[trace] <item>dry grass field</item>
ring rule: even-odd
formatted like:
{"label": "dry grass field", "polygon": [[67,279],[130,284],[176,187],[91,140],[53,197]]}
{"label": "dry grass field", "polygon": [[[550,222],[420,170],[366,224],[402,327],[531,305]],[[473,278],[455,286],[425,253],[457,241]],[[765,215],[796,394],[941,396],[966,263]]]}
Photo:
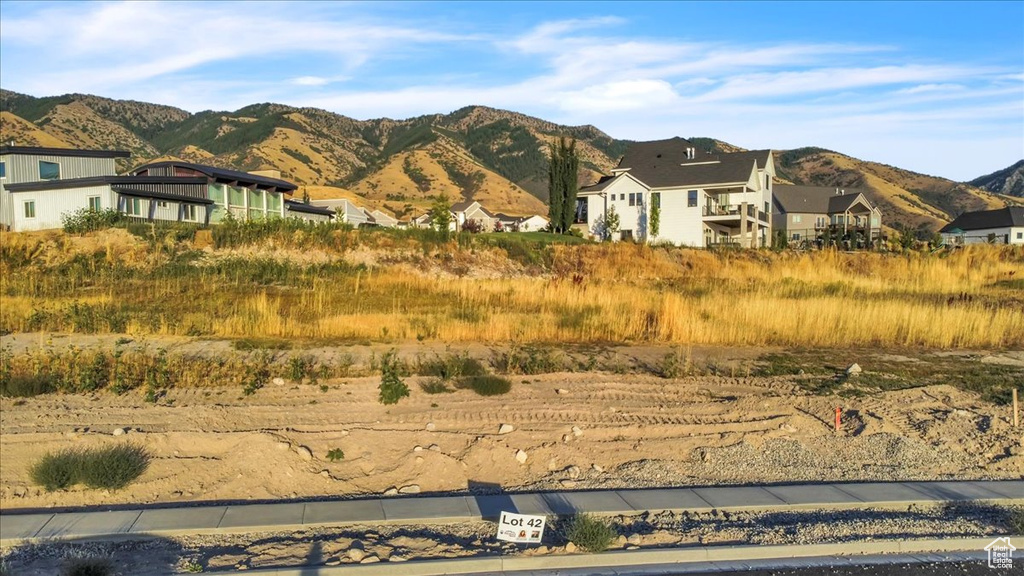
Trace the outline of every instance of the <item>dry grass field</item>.
{"label": "dry grass field", "polygon": [[0,269],[3,290],[0,328],[8,332],[112,333],[296,339],[329,342],[400,342],[407,341],[549,343],[662,343],[681,345],[837,347],[1018,348],[1024,345],[1024,248],[981,246],[950,253],[725,252],[634,245],[563,244],[543,235],[481,235],[440,242],[426,231],[364,231],[283,224],[271,229],[242,225],[210,232],[142,230],[135,235],[116,229],[75,236],[58,233],[0,236]]}

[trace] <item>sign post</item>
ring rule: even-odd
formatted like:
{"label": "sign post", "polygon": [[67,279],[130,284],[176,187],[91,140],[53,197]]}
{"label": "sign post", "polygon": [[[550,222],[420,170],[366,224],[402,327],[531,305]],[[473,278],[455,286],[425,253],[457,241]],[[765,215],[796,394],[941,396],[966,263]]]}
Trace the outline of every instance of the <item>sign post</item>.
{"label": "sign post", "polygon": [[511,513],[502,511],[499,519],[497,536],[498,540],[502,540],[517,543],[541,543],[546,522],[546,516],[527,515]]}

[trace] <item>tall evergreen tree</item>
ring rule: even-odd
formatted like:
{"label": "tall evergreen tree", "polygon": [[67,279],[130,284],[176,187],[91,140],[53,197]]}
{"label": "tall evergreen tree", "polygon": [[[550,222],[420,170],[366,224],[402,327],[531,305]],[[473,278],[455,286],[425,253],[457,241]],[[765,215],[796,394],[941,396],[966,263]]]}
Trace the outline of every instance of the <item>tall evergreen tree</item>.
{"label": "tall evergreen tree", "polygon": [[558,233],[567,233],[571,227],[575,219],[576,202],[578,190],[578,180],[579,160],[576,150],[576,140],[569,141],[563,137],[557,144],[553,143],[549,145],[549,218],[552,231]]}

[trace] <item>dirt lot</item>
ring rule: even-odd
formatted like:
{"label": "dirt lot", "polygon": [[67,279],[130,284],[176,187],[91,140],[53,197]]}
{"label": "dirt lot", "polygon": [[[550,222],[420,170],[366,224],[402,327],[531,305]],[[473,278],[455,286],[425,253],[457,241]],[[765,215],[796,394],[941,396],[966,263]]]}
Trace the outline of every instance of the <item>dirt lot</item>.
{"label": "dirt lot", "polygon": [[[308,385],[272,385],[244,398],[236,388],[174,389],[157,405],[144,402],[142,394],[47,395],[24,399],[0,398],[0,505],[3,509],[187,501],[254,500],[368,495],[414,485],[425,493],[500,488],[508,490],[831,480],[971,478],[1020,478],[1024,467],[1020,432],[1011,429],[1009,408],[984,402],[976,394],[941,385],[849,398],[813,395],[799,385],[801,376],[661,378],[637,374],[565,373],[514,378],[510,394],[484,398],[468,390],[429,395],[418,389],[419,377],[407,378],[413,395],[390,408],[377,403],[378,376],[329,381],[327,389]],[[129,441],[144,446],[154,457],[148,472],[128,488],[114,492],[74,489],[47,494],[31,484],[27,470],[45,452],[66,447],[106,445]],[[845,425],[840,435],[832,431],[836,403],[844,408]],[[330,463],[326,453],[338,447],[345,459]],[[511,433],[497,434],[501,423],[515,426]],[[521,449],[528,456],[523,464],[515,458]],[[129,430],[124,436],[111,435],[118,427]]]}

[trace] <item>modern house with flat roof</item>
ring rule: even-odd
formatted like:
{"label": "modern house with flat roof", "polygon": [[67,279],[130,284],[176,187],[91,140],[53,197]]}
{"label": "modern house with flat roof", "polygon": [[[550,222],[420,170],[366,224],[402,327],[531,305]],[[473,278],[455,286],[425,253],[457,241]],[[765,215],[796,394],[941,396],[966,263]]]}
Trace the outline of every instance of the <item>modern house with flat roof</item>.
{"label": "modern house with flat roof", "polygon": [[976,211],[963,213],[939,231],[946,245],[960,245],[984,243],[1009,244],[1024,244],[1024,206],[1010,206],[995,210]]}
{"label": "modern house with flat roof", "polygon": [[[593,185],[581,188],[578,194],[575,221],[576,225],[592,238],[648,242],[666,241],[679,245],[699,247],[726,245],[749,247],[769,246],[770,242],[772,191],[775,174],[774,158],[771,150],[716,154],[705,152],[689,141],[678,138],[632,144],[616,168]],[[618,231],[611,230],[605,220],[613,209],[619,220]],[[657,231],[651,226],[652,210],[659,214]]]}
{"label": "modern house with flat roof", "polygon": [[208,223],[219,223],[229,212],[235,219],[244,220],[271,217],[286,217],[285,198],[297,189],[297,185],[281,179],[268,176],[174,160],[151,163],[136,168],[130,173],[134,176],[185,177],[202,178],[207,184],[206,198],[213,202]]}
{"label": "modern house with flat roof", "polygon": [[773,198],[773,229],[776,235],[783,235],[788,243],[822,247],[826,244],[840,246],[850,249],[869,247],[882,238],[881,213],[867,198],[863,190],[829,187],[779,184],[775,186]]}
{"label": "modern house with flat roof", "polygon": [[195,222],[200,224],[208,222],[210,202],[206,195],[206,181],[200,178],[185,176],[154,176],[140,177],[115,175],[115,158],[129,158],[130,152],[107,150],[85,150],[37,147],[1,146],[0,151],[0,224],[13,232],[62,228],[64,216],[84,209],[117,210],[139,218]]}

